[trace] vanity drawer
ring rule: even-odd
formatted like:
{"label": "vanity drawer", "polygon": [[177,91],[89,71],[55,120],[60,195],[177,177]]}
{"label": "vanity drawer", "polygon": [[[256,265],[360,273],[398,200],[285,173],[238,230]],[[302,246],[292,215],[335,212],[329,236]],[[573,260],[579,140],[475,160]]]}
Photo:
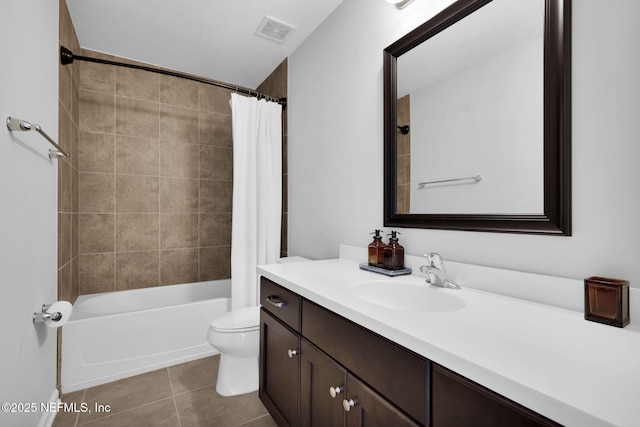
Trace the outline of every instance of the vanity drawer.
{"label": "vanity drawer", "polygon": [[261,286],[260,293],[260,303],[263,308],[296,331],[300,333],[300,321],[301,297],[298,295],[282,287],[265,277],[261,277],[260,282]]}
{"label": "vanity drawer", "polygon": [[302,335],[317,346],[343,366],[420,423],[426,426],[428,418],[428,377],[430,370],[429,361],[420,357],[363,327],[358,325],[307,300],[303,300],[302,315]]}

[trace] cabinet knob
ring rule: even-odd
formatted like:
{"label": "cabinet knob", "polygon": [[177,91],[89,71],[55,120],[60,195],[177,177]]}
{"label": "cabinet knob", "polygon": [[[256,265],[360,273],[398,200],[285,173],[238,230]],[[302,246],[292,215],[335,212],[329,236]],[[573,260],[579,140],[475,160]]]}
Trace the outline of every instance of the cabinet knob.
{"label": "cabinet knob", "polygon": [[298,351],[296,350],[292,350],[290,349],[287,351],[288,355],[289,358],[293,358],[293,356],[298,354]]}
{"label": "cabinet knob", "polygon": [[331,397],[334,398],[344,390],[340,387],[330,387],[329,392]]}
{"label": "cabinet knob", "polygon": [[353,399],[345,400],[347,399],[343,400],[343,407],[346,412],[349,412],[355,405],[355,403]]}

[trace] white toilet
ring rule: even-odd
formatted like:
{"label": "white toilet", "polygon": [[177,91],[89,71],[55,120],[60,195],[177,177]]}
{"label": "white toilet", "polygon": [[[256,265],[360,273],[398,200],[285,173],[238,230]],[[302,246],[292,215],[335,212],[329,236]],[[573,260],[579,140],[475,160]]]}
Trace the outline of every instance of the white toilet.
{"label": "white toilet", "polygon": [[[259,380],[258,368],[260,324],[259,318],[260,312],[260,305],[246,308],[236,309],[214,319],[210,324],[207,336],[207,341],[221,353],[216,387],[216,391],[223,396],[233,396],[252,392],[258,390]],[[280,263],[309,261],[301,257],[280,258]]]}
{"label": "white toilet", "polygon": [[207,341],[221,353],[216,387],[216,391],[223,396],[232,396],[252,392],[258,389],[259,322],[259,305],[245,308],[233,310],[213,320],[208,328]]}

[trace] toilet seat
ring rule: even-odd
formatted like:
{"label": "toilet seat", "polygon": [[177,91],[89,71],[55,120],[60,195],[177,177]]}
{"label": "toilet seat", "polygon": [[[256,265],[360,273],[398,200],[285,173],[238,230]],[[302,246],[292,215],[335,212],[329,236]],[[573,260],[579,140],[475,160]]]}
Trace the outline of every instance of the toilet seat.
{"label": "toilet seat", "polygon": [[249,332],[259,330],[259,326],[260,306],[254,306],[238,309],[236,309],[214,319],[210,324],[209,329],[219,333],[230,333]]}

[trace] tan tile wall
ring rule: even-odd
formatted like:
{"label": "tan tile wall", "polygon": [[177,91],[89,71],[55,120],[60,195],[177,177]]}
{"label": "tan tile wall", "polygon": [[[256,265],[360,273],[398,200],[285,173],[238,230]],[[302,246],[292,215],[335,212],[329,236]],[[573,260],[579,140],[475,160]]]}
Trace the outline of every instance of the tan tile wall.
{"label": "tan tile wall", "polygon": [[[282,116],[283,124],[282,128],[283,132],[283,144],[282,151],[283,159],[282,163],[283,167],[283,179],[282,183],[283,187],[282,230],[281,241],[281,256],[288,256],[288,132],[287,109],[285,108]],[[286,58],[259,87],[258,85],[257,91],[275,98],[286,98],[288,95],[288,61]]]}
{"label": "tan tile wall", "polygon": [[[200,83],[138,70],[81,61],[79,132],[79,293],[84,294],[230,278],[230,266],[232,173],[232,148],[230,91]],[[85,50],[81,54],[126,62],[125,60]]]}
{"label": "tan tile wall", "polygon": [[[408,134],[403,135],[398,128],[397,133],[397,173],[397,213],[410,213],[410,193],[411,177],[410,173],[411,161],[411,130]],[[402,98],[398,99],[397,108],[397,126],[410,125],[410,95],[407,95]]]}

